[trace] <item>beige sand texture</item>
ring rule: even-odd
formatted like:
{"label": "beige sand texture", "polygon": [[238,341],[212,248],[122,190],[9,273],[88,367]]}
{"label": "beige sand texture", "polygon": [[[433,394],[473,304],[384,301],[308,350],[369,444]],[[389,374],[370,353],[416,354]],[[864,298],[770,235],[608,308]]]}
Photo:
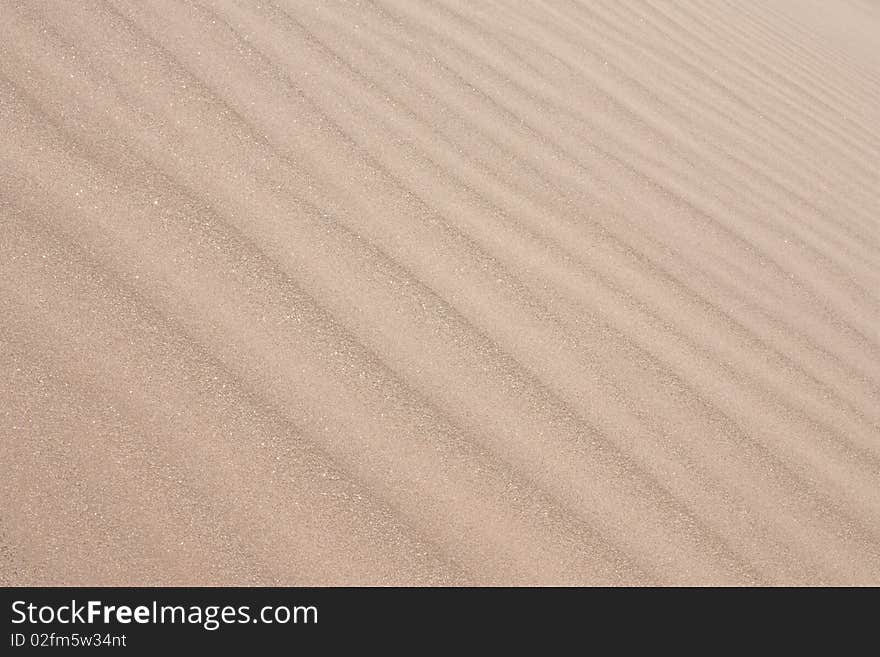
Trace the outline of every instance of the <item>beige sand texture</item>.
{"label": "beige sand texture", "polygon": [[880,7],[870,0],[404,0],[0,1],[0,584],[806,585],[880,584]]}

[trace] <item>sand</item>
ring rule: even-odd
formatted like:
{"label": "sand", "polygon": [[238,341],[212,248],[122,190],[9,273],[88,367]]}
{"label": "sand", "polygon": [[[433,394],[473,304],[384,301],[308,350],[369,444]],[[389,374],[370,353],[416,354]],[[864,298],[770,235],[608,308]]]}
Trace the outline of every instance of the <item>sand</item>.
{"label": "sand", "polygon": [[759,585],[880,584],[880,6],[868,0],[506,1],[0,1],[0,584],[175,585],[212,584],[347,585]]}

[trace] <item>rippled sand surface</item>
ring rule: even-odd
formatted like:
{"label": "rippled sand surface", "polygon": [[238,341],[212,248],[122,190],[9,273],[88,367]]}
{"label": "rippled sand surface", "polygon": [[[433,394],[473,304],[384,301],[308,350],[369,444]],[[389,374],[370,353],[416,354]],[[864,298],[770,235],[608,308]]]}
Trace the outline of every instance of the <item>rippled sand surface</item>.
{"label": "rippled sand surface", "polygon": [[0,582],[7,584],[880,584],[880,6],[867,0],[326,1],[0,1]]}

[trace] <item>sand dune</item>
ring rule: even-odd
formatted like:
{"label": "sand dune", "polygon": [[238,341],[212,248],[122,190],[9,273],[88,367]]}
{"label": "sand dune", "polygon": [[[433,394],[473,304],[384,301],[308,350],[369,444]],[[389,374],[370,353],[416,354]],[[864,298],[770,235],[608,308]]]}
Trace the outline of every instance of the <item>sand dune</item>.
{"label": "sand dune", "polygon": [[0,490],[0,582],[7,584],[880,584],[880,6],[867,0],[683,1],[467,0],[43,2],[0,0]]}

